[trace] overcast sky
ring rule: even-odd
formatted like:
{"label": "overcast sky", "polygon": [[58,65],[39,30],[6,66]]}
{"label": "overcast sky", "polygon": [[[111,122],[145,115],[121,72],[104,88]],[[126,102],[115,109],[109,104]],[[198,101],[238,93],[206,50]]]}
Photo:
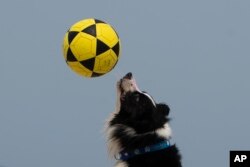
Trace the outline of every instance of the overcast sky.
{"label": "overcast sky", "polygon": [[[105,138],[102,132],[105,120],[114,109],[115,101],[115,84],[117,79],[129,71],[133,72],[141,89],[149,92],[157,102],[166,102],[171,108],[172,127],[174,135],[172,143],[176,142],[180,149],[183,157],[183,167],[209,167],[214,166],[229,167],[229,151],[233,149],[238,150],[250,150],[250,125],[249,121],[250,115],[250,21],[250,0],[177,0],[172,1],[162,0],[157,1],[111,0],[53,0],[1,0],[0,5],[0,103],[0,167],[66,167],[70,166],[109,167],[115,163],[108,158],[105,142]],[[103,77],[90,79],[80,77],[68,68],[63,58],[61,46],[64,34],[71,25],[77,21],[90,17],[94,17],[109,23],[115,28],[121,39],[121,58],[113,71]]]}

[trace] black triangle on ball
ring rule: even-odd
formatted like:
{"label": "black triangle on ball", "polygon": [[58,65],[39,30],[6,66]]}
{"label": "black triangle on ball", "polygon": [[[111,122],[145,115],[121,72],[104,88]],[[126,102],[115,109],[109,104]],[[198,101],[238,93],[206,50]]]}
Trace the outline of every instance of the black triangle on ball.
{"label": "black triangle on ball", "polygon": [[72,62],[76,62],[77,60],[72,52],[70,48],[69,47],[66,55],[66,61]]}
{"label": "black triangle on ball", "polygon": [[93,72],[92,73],[91,77],[98,77],[102,75],[103,75],[103,73],[99,73]]}
{"label": "black triangle on ball", "polygon": [[109,50],[111,48],[103,42],[101,40],[97,39],[96,54],[97,56]]}
{"label": "black triangle on ball", "polygon": [[75,37],[79,32],[75,31],[69,31],[68,34],[68,43],[70,44],[73,40]]}
{"label": "black triangle on ball", "polygon": [[88,27],[81,31],[83,32],[95,37],[96,37],[96,25],[94,24]]}
{"label": "black triangle on ball", "polygon": [[85,67],[91,71],[93,71],[95,63],[95,58],[96,57],[85,60],[79,62]]}
{"label": "black triangle on ball", "polygon": [[120,48],[119,40],[117,43],[112,49],[115,53],[117,57],[119,56]]}
{"label": "black triangle on ball", "polygon": [[96,25],[98,23],[104,23],[104,24],[106,23],[100,20],[96,19],[95,20]]}

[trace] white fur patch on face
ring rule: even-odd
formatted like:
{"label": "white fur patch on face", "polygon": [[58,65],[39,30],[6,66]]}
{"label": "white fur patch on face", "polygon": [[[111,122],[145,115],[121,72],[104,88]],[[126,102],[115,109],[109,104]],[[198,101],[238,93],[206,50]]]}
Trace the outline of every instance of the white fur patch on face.
{"label": "white fur patch on face", "polygon": [[128,79],[124,78],[123,80],[122,78],[121,85],[121,86],[123,90],[125,93],[128,92],[140,91],[136,83],[135,79]]}
{"label": "white fur patch on face", "polygon": [[127,163],[125,162],[120,161],[114,166],[117,167],[128,167]]}
{"label": "white fur patch on face", "polygon": [[140,90],[137,85],[135,79],[128,79],[124,78],[126,79],[122,79],[121,84],[122,90],[123,88],[124,93],[130,92],[134,92],[137,91],[145,95],[151,100],[152,104],[156,107],[156,103],[155,102],[151,96],[145,92],[140,91]]}
{"label": "white fur patch on face", "polygon": [[159,136],[163,137],[167,139],[170,139],[172,135],[172,131],[168,123],[165,123],[163,128],[160,128],[156,130],[156,134]]}

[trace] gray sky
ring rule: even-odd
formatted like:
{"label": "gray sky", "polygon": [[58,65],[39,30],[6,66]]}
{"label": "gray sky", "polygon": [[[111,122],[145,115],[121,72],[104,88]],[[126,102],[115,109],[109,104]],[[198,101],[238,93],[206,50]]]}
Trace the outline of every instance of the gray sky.
{"label": "gray sky", "polygon": [[[109,167],[114,163],[108,159],[105,143],[105,139],[102,133],[104,121],[114,108],[115,102],[115,81],[129,70],[133,72],[141,89],[146,90],[158,101],[167,103],[171,106],[172,127],[174,134],[172,142],[176,142],[180,148],[183,156],[183,166],[188,167],[202,166],[207,167],[216,166],[225,167],[229,166],[229,150],[250,149],[249,119],[250,115],[250,80],[249,76],[250,66],[250,0],[190,0],[168,1],[100,0],[63,0],[59,1],[45,0],[2,0],[0,4],[0,57],[0,165],[7,167],[37,167],[100,166]],[[122,52],[121,58],[115,69],[103,77],[92,79],[81,78],[68,68],[62,56],[61,47],[64,34],[71,24],[79,20],[90,17],[94,17],[110,23],[116,30],[121,38]]]}

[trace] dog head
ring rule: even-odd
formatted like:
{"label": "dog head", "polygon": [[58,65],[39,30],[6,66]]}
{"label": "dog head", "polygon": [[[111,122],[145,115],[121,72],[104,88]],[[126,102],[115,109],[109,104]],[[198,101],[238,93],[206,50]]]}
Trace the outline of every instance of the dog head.
{"label": "dog head", "polygon": [[166,104],[157,104],[154,100],[148,93],[144,92],[139,89],[133,76],[132,73],[128,73],[120,80],[121,100],[120,98],[121,104],[120,114],[122,115],[123,120],[121,120],[123,123],[128,125],[132,127],[137,131],[143,133],[157,129],[164,125],[168,120],[166,117],[169,113],[170,109],[169,108]]}
{"label": "dog head", "polygon": [[129,92],[131,92],[140,91],[133,76],[131,72],[127,73],[124,77],[120,79],[119,84],[119,88],[121,92],[122,95],[124,95]]}

